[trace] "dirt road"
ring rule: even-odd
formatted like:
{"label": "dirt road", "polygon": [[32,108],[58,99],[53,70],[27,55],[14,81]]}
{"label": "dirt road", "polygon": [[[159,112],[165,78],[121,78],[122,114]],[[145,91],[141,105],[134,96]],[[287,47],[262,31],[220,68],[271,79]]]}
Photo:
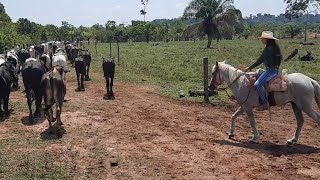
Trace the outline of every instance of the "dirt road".
{"label": "dirt road", "polygon": [[[176,100],[162,96],[153,88],[115,82],[115,100],[103,100],[104,84],[98,81],[86,82],[86,92],[75,92],[76,84],[74,77],[69,77],[67,98],[70,100],[63,105],[62,120],[64,124],[65,133],[61,139],[47,133],[48,122],[43,118],[33,125],[28,124],[27,117],[26,100],[20,90],[11,94],[12,107],[13,111],[11,117],[0,123],[1,152],[0,167],[0,177],[31,177],[42,178],[51,177],[71,179],[216,179],[320,179],[320,129],[313,120],[306,116],[306,122],[298,145],[294,147],[287,147],[284,143],[293,135],[296,125],[290,105],[283,108],[273,108],[272,121],[268,121],[268,113],[257,114],[257,122],[261,135],[260,144],[249,144],[247,141],[251,135],[251,129],[246,118],[242,116],[237,123],[237,135],[233,141],[227,138],[232,112],[232,108],[214,106]],[[15,171],[26,172],[21,174]]]}

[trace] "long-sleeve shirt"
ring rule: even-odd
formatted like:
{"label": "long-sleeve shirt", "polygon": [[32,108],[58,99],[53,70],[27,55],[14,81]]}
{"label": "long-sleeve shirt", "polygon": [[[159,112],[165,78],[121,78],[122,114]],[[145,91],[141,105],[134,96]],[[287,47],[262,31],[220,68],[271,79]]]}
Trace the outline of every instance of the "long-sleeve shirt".
{"label": "long-sleeve shirt", "polygon": [[263,63],[264,63],[265,66],[271,68],[279,68],[281,61],[280,54],[276,54],[273,46],[267,46],[263,51],[261,55],[254,64],[252,64],[249,68],[250,70],[258,66]]}

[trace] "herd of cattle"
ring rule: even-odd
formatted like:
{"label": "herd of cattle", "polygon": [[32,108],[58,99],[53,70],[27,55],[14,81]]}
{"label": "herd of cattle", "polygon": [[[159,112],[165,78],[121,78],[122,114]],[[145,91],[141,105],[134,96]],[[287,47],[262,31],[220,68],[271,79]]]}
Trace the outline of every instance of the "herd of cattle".
{"label": "herd of cattle", "polygon": [[[62,125],[61,116],[61,111],[66,93],[66,75],[69,71],[67,64],[68,59],[70,64],[75,67],[78,84],[76,91],[84,91],[84,80],[90,80],[89,74],[89,70],[92,58],[88,50],[81,49],[72,44],[65,44],[64,49],[59,47],[55,44],[48,48],[45,43],[37,46],[31,46],[27,49],[17,47],[0,56],[0,117],[9,116],[9,107],[8,109],[9,98],[11,90],[19,88],[18,78],[21,74],[25,90],[25,92],[29,109],[29,122],[31,123],[35,122],[33,117],[39,117],[41,114],[41,108],[43,110],[48,120],[50,128],[52,127],[52,122],[57,121],[57,126]],[[112,89],[115,70],[115,66],[113,58],[103,58],[102,66],[107,85],[107,97],[110,99],[113,95],[113,91]],[[35,101],[36,108],[34,114],[32,112],[32,102]],[[53,116],[53,105],[55,105],[55,119]],[[45,107],[42,108],[42,102],[43,98]]]}

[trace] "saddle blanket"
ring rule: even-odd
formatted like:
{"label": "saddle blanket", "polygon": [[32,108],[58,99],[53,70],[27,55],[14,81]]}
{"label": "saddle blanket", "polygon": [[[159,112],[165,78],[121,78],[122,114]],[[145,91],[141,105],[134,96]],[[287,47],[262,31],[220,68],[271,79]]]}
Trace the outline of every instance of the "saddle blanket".
{"label": "saddle blanket", "polygon": [[[287,75],[285,75],[279,74],[279,75],[270,80],[268,83],[266,83],[265,87],[268,92],[283,92],[287,90],[288,88],[288,79]],[[250,78],[249,82],[250,88],[253,88],[254,86],[255,81],[258,79],[260,74],[253,74],[249,76],[251,77]]]}

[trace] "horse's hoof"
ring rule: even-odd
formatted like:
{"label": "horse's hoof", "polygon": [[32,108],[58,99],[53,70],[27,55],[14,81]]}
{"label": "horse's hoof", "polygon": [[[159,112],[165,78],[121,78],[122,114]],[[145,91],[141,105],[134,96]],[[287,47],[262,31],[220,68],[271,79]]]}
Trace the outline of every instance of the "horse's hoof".
{"label": "horse's hoof", "polygon": [[293,140],[287,140],[287,145],[290,146],[294,146],[297,142]]}
{"label": "horse's hoof", "polygon": [[228,137],[229,139],[233,139],[235,136],[235,134],[229,134]]}
{"label": "horse's hoof", "polygon": [[108,100],[110,99],[110,95],[106,94],[103,96],[103,99]]}
{"label": "horse's hoof", "polygon": [[257,144],[257,140],[252,138],[252,139],[249,140],[249,143],[252,144]]}
{"label": "horse's hoof", "polygon": [[4,116],[9,116],[10,115],[9,111],[8,111],[4,113],[6,115]]}
{"label": "horse's hoof", "polygon": [[34,117],[40,117],[41,116],[41,112],[40,111],[36,111],[34,114]]}

